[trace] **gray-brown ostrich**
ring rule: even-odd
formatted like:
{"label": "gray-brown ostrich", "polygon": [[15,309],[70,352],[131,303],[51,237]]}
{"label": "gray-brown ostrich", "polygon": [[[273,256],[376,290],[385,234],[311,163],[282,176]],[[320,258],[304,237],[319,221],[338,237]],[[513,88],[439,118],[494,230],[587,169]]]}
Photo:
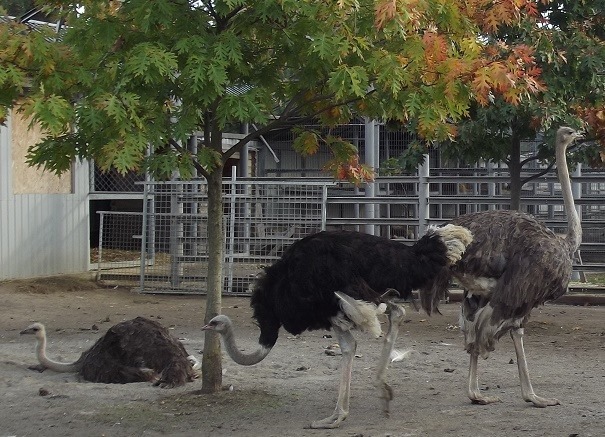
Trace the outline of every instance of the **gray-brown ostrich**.
{"label": "gray-brown ostrich", "polygon": [[34,334],[37,340],[36,353],[41,366],[57,372],[69,372],[78,373],[85,381],[105,383],[125,383],[151,381],[161,387],[170,388],[182,385],[197,378],[199,366],[196,359],[188,354],[180,341],[171,335],[167,329],[157,322],[141,317],[121,322],[113,326],[74,362],[68,363],[53,361],[46,356],[46,334],[44,325],[35,322],[20,334]]}
{"label": "gray-brown ostrich", "polygon": [[566,148],[582,135],[568,127],[560,127],[556,135],[556,162],[568,223],[567,235],[559,236],[531,216],[517,211],[502,210],[474,213],[455,218],[451,223],[466,227],[473,233],[473,240],[460,261],[450,269],[443,269],[440,277],[434,283],[440,285],[435,292],[442,293],[453,275],[464,289],[464,298],[461,306],[460,323],[470,361],[468,376],[468,395],[473,403],[486,404],[499,401],[496,397],[485,396],[480,392],[477,373],[478,356],[487,357],[489,352],[494,350],[494,342],[509,331],[514,343],[523,399],[540,408],[559,404],[558,399],[544,398],[536,395],[531,385],[523,343],[524,326],[528,320],[532,309],[550,300],[556,299],[565,293],[571,277],[573,257],[581,242],[581,223],[575,208],[566,158]]}
{"label": "gray-brown ostrich", "polygon": [[[268,267],[254,285],[251,300],[253,315],[260,327],[259,348],[255,352],[242,353],[235,343],[231,322],[227,316],[219,315],[211,319],[203,329],[216,331],[222,335],[227,353],[237,364],[252,365],[264,359],[276,343],[280,327],[296,336],[306,330],[331,329],[336,334],[342,353],[340,386],[336,407],[332,415],[311,424],[311,428],[335,428],[347,417],[349,410],[350,388],[352,365],[357,343],[350,330],[354,328],[368,331],[378,337],[382,331],[377,316],[388,308],[389,324],[378,366],[376,383],[385,413],[388,413],[389,402],[392,398],[392,391],[385,381],[387,366],[397,337],[399,325],[405,313],[402,307],[387,300],[389,289],[395,289],[402,298],[410,298],[414,289],[432,288],[432,278],[444,267],[458,261],[472,237],[468,230],[459,226],[448,225],[442,228],[431,228],[415,245],[409,246],[384,238],[356,232],[341,231],[317,233],[296,242],[288,248],[280,260]],[[425,309],[429,312],[433,310],[434,300],[421,299]]]}

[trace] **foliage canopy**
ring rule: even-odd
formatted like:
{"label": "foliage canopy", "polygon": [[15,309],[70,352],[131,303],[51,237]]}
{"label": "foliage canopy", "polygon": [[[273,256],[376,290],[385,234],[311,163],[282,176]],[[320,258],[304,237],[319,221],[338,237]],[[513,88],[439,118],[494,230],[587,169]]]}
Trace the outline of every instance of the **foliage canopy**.
{"label": "foliage canopy", "polygon": [[[542,88],[532,51],[526,44],[509,45],[494,37],[500,26],[514,26],[523,19],[537,16],[535,2],[471,0],[463,3],[450,0],[403,1],[339,0],[331,3],[306,0],[258,0],[188,1],[184,0],[62,1],[43,2],[46,6],[63,12],[66,25],[60,36],[38,26],[35,32],[24,23],[2,22],[0,29],[0,91],[0,119],[14,105],[49,132],[45,141],[32,147],[29,161],[59,173],[65,171],[74,157],[93,158],[102,169],[117,168],[120,172],[150,170],[165,177],[177,168],[185,178],[196,168],[206,175],[220,166],[247,141],[275,129],[285,129],[315,118],[327,126],[348,121],[354,116],[412,123],[419,134],[429,140],[451,138],[456,134],[455,122],[468,115],[472,101],[486,106],[497,96],[514,105]],[[331,165],[342,178],[370,175],[360,169],[351,145],[337,138],[305,134],[296,144],[305,154],[327,145],[338,159]],[[261,127],[228,151],[221,150],[220,133],[233,122],[252,123]],[[195,156],[182,147],[192,132],[203,132],[204,143]],[[149,143],[156,152],[146,157]]]}

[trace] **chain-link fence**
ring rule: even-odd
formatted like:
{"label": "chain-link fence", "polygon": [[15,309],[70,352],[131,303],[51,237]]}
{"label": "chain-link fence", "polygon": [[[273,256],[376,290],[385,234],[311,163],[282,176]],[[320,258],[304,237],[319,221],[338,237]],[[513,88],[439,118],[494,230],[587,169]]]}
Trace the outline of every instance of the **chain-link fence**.
{"label": "chain-link fence", "polygon": [[143,186],[138,182],[145,181],[145,175],[133,172],[129,172],[122,174],[114,169],[103,171],[90,160],[90,181],[89,181],[91,193],[110,193],[123,192],[134,193],[143,191]]}

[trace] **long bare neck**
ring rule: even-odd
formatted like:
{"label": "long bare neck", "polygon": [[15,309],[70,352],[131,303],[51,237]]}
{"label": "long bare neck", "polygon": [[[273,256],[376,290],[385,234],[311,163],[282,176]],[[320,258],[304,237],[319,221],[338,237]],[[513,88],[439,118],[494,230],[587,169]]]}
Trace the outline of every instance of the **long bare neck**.
{"label": "long bare neck", "polygon": [[81,369],[81,365],[78,361],[70,363],[65,363],[54,361],[50,359],[46,356],[46,337],[45,335],[37,339],[36,353],[39,361],[42,365],[51,370],[58,372],[76,372]]}
{"label": "long bare neck", "polygon": [[254,365],[261,361],[267,356],[271,349],[260,345],[256,351],[249,353],[244,353],[240,351],[235,342],[234,333],[231,323],[229,323],[227,330],[221,333],[226,351],[233,361],[241,365]]}
{"label": "long bare neck", "polygon": [[575,207],[566,156],[566,146],[562,144],[557,144],[556,151],[556,159],[558,178],[561,186],[565,210],[568,222],[568,226],[566,238],[570,247],[570,254],[573,255],[580,245],[582,237],[582,232],[580,219]]}

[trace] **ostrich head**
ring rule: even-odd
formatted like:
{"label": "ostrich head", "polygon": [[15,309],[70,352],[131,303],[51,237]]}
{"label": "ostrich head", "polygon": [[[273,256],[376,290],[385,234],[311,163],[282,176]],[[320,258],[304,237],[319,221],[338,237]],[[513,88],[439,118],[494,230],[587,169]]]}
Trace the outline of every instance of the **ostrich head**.
{"label": "ostrich head", "polygon": [[218,315],[211,319],[206,325],[201,328],[203,330],[211,330],[220,333],[224,333],[228,331],[230,327],[231,323],[230,319],[224,315]]}
{"label": "ostrich head", "polygon": [[583,134],[569,127],[562,126],[558,129],[556,135],[556,144],[564,144],[566,148],[577,139],[585,138]]}
{"label": "ostrich head", "polygon": [[43,324],[37,322],[30,325],[25,329],[20,332],[20,334],[34,334],[37,339],[41,340],[45,338],[45,328]]}

